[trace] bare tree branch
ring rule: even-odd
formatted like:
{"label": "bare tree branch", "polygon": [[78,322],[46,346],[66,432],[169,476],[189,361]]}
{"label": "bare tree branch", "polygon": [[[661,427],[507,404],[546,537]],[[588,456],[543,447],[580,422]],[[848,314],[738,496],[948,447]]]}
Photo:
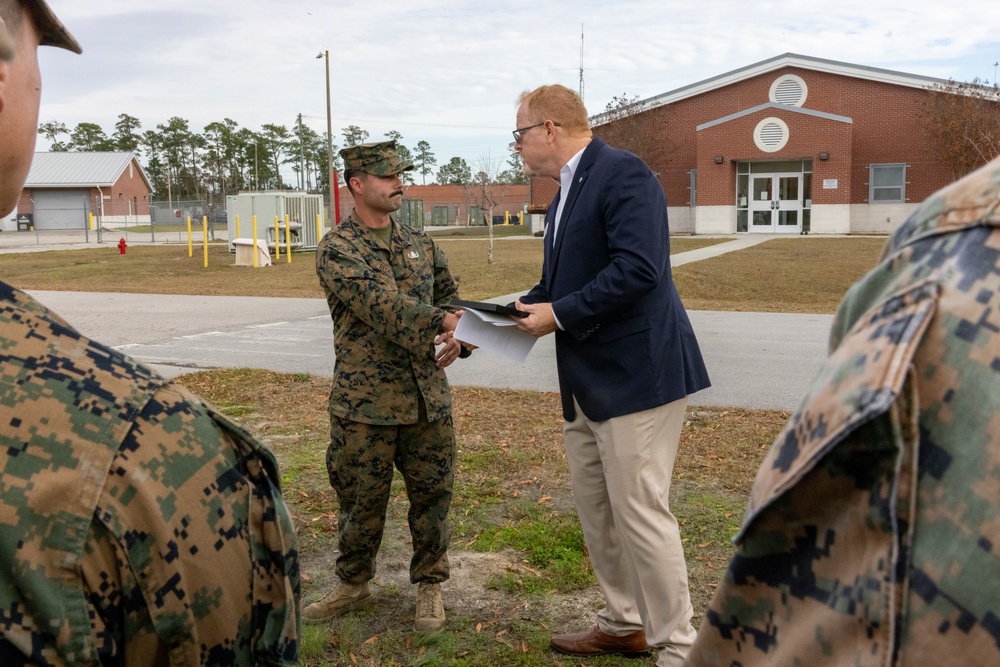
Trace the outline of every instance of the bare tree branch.
{"label": "bare tree branch", "polygon": [[936,85],[929,89],[929,97],[921,111],[921,116],[926,124],[929,137],[937,144],[940,158],[952,171],[953,178],[957,179],[991,160],[1000,153],[1000,88],[977,78],[969,83],[950,81],[943,85]]}
{"label": "bare tree branch", "polygon": [[487,264],[494,264],[494,255],[493,212],[496,206],[501,203],[510,191],[512,183],[502,177],[505,165],[502,158],[493,158],[488,154],[481,157],[474,166],[475,174],[466,189],[471,193],[470,200],[478,202],[483,210],[487,210],[486,222],[488,227],[489,238]]}

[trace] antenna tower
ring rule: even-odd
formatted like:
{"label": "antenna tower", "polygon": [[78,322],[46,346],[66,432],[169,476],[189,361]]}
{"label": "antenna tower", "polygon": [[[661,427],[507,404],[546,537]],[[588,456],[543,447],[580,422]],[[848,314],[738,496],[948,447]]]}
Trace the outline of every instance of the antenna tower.
{"label": "antenna tower", "polygon": [[581,34],[580,57],[579,80],[579,95],[582,102],[584,99],[584,71],[583,64],[584,42],[583,24],[581,24]]}

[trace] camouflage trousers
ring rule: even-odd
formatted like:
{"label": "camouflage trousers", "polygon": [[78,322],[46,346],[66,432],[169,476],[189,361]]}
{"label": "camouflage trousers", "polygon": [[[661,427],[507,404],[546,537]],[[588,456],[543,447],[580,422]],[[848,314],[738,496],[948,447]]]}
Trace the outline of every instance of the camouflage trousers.
{"label": "camouflage trousers", "polygon": [[413,425],[372,425],[331,417],[331,441],[327,454],[327,466],[330,482],[339,500],[339,554],[335,572],[342,581],[358,584],[370,580],[376,570],[376,556],[382,540],[394,466],[402,475],[410,504],[408,519],[413,548],[410,570],[411,583],[439,583],[449,578],[447,551],[450,533],[447,517],[452,498],[456,449],[451,415],[428,423],[425,417]]}

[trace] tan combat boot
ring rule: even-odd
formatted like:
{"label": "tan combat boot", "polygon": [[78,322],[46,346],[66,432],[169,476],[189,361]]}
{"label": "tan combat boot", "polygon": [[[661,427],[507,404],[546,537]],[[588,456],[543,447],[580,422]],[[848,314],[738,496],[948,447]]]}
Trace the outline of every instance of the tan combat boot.
{"label": "tan combat boot", "polygon": [[414,630],[418,632],[432,632],[441,630],[445,623],[445,613],[441,591],[441,585],[437,583],[420,583],[418,587]]}
{"label": "tan combat boot", "polygon": [[371,596],[368,581],[361,584],[352,584],[341,581],[331,591],[318,601],[307,606],[302,612],[302,619],[307,622],[324,622],[362,606]]}

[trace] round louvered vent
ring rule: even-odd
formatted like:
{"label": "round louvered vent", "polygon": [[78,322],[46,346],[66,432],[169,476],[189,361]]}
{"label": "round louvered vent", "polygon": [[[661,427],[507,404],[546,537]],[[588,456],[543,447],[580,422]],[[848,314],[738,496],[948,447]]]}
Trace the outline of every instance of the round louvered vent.
{"label": "round louvered vent", "polygon": [[800,107],[804,105],[808,91],[806,83],[801,77],[794,75],[783,75],[773,82],[769,94],[770,101],[775,103]]}
{"label": "round louvered vent", "polygon": [[769,117],[764,119],[758,123],[754,130],[754,141],[758,148],[765,152],[769,153],[779,151],[787,144],[789,136],[789,132],[787,124],[779,118],[773,117]]}

